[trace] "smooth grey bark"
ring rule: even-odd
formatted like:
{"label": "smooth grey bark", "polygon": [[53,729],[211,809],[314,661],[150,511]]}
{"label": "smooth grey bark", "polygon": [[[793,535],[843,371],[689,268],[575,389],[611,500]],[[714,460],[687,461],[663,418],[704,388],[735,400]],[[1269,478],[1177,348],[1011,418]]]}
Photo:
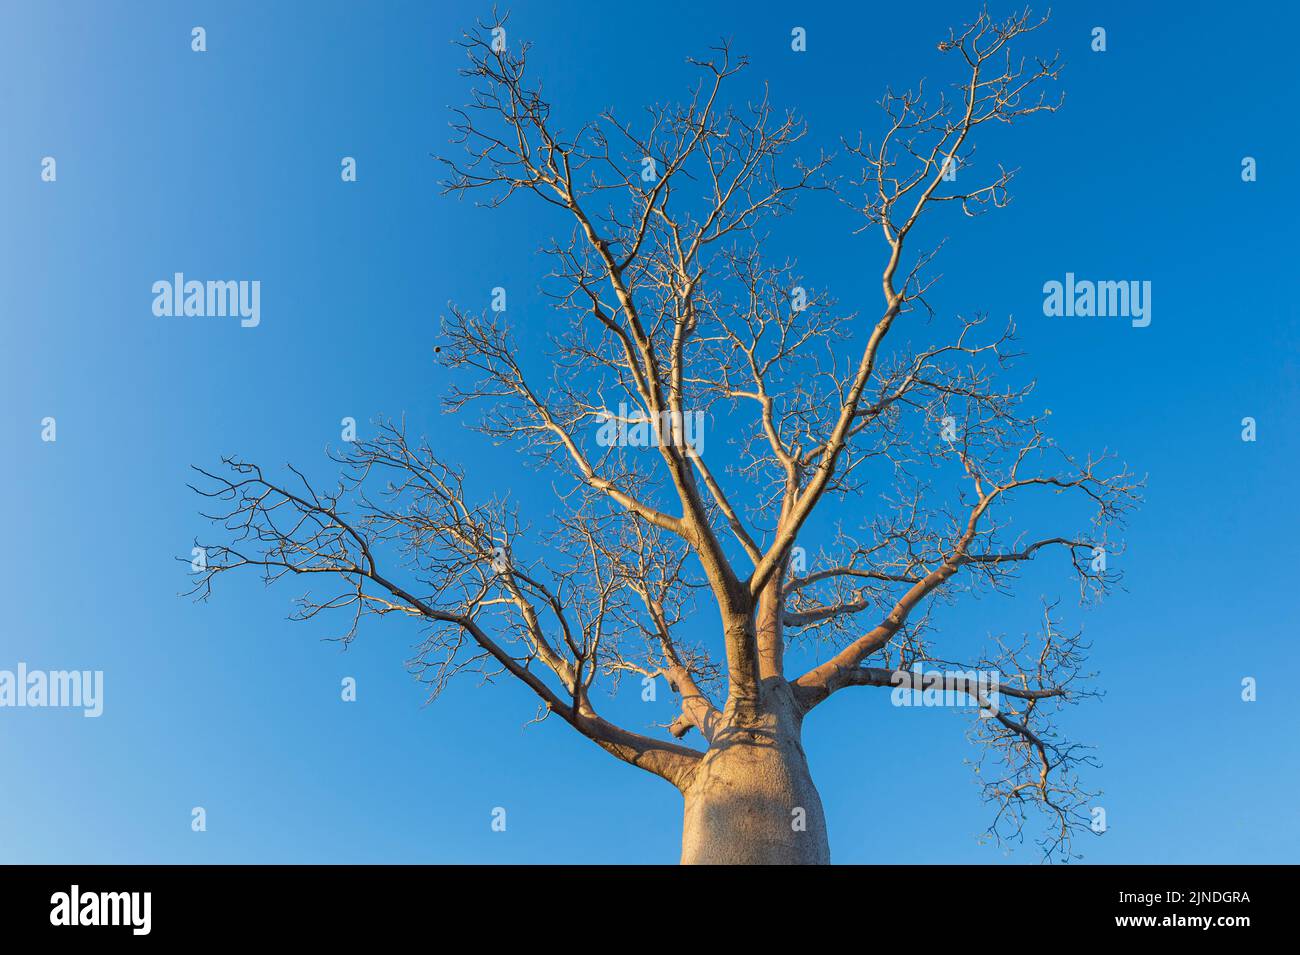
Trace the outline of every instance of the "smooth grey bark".
{"label": "smooth grey bark", "polygon": [[787,683],[765,680],[764,704],[757,713],[737,713],[730,706],[711,745],[683,791],[685,801],[681,864],[828,864],[831,856],[821,799],[814,786],[800,738],[802,717]]}

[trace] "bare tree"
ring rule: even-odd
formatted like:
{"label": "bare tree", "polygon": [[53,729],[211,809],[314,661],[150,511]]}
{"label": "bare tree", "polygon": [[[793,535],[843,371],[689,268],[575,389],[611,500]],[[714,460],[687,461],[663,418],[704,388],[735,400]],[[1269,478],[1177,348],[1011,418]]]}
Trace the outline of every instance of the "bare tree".
{"label": "bare tree", "polygon": [[[986,752],[981,774],[998,838],[1019,837],[1030,809],[1047,813],[1044,852],[1069,857],[1071,833],[1088,822],[1077,772],[1088,753],[1056,736],[1052,713],[1088,694],[1079,637],[1063,635],[1049,606],[1042,634],[975,659],[939,657],[933,609],[969,590],[1009,591],[1024,563],[1053,552],[1063,557],[1085,596],[1104,593],[1117,578],[1096,556],[1135,497],[1138,482],[1106,458],[1072,459],[1044,434],[1045,415],[1023,410],[1031,387],[1000,387],[994,379],[1011,359],[1012,328],[992,329],[984,317],[958,318],[947,345],[886,341],[910,316],[929,314],[927,268],[938,248],[913,249],[916,224],[944,205],[972,215],[1006,204],[1013,169],[966,187],[977,132],[1059,107],[1039,89],[1059,76],[1059,61],[1013,57],[1012,45],[1044,23],[1025,12],[1000,21],[984,13],[938,45],[957,68],[956,95],[928,99],[922,89],[884,95],[885,133],[872,145],[845,143],[846,160],[862,171],[844,182],[831,176],[833,158],[791,159],[807,128],[764,96],[743,108],[725,105],[724,90],[747,65],[724,44],[693,63],[702,78],[685,104],[650,108],[636,125],[607,112],[567,136],[525,68],[529,48],[500,43],[502,19],[464,35],[472,97],[452,124],[464,154],[448,163],[446,189],[496,207],[524,192],[549,205],[572,232],[544,249],[553,267],[545,280],[562,328],[540,375],[498,317],[451,308],[440,355],[461,382],[447,397],[450,414],[483,407],[475,427],[494,440],[514,442],[552,473],[557,499],[547,535],[536,536],[510,499],[469,500],[464,475],[391,420],[338,455],[340,483],[322,491],[297,470],[281,481],[251,462],[230,458],[199,492],[218,501],[227,542],[213,545],[195,592],[206,598],[216,576],[243,567],[259,567],[268,579],[315,573],[340,583],[328,598],[304,597],[299,615],[347,610],[350,640],[364,614],[404,614],[425,627],[414,665],[436,694],[457,673],[511,674],[541,699],[541,717],[557,716],[614,756],[668,780],[684,794],[683,862],[826,863],[830,854],[823,812],[800,742],[806,714],[846,687],[916,687],[918,663],[957,668],[942,684],[983,710],[973,731]],[[818,190],[841,198],[866,230],[883,238],[882,307],[873,325],[802,286],[794,265],[764,255],[767,225]],[[663,738],[618,727],[596,712],[594,687],[624,674],[667,679],[681,706]],[[870,480],[891,488],[862,528],[838,532],[810,558],[797,543],[815,509],[855,502]],[[1078,532],[1029,535],[1011,525],[1012,501],[1046,492],[1079,498],[1088,514],[1063,510]],[[720,640],[692,646],[680,636],[690,614],[716,619]],[[722,463],[706,458],[692,424],[733,438]],[[784,656],[792,641],[821,655],[806,673],[787,673]],[[973,667],[1001,674],[992,685],[959,675]],[[913,322],[913,333],[933,332],[936,322]],[[678,743],[694,731],[706,748]]]}

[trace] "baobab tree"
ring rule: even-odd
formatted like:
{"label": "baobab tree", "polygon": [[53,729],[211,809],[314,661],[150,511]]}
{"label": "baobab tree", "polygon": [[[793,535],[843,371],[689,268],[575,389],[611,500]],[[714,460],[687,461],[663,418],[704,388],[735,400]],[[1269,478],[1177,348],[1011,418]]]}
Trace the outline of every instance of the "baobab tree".
{"label": "baobab tree", "polygon": [[[975,657],[961,640],[942,656],[934,608],[973,590],[1010,592],[1025,562],[1054,554],[1086,598],[1106,592],[1118,578],[1103,558],[1139,484],[1108,455],[1074,459],[1045,435],[1046,414],[1026,410],[1032,385],[1000,386],[1014,332],[978,316],[939,321],[925,301],[936,247],[913,248],[917,223],[945,208],[973,215],[1005,205],[1015,171],[1001,167],[972,187],[973,149],[981,128],[1055,111],[1059,59],[1020,58],[1011,48],[1043,24],[1027,11],[998,21],[985,12],[938,44],[957,72],[954,95],[928,96],[924,88],[883,95],[884,128],[872,144],[845,139],[840,157],[797,158],[807,125],[763,96],[740,107],[726,102],[746,64],[725,44],[691,62],[701,80],[683,104],[651,107],[637,124],[607,112],[567,134],[525,69],[529,48],[508,42],[503,19],[464,34],[472,99],[455,114],[444,188],[496,211],[523,199],[547,204],[564,230],[544,248],[552,268],[541,280],[556,313],[550,355],[522,355],[503,316],[449,306],[438,355],[454,377],[445,408],[497,442],[513,442],[549,475],[557,496],[551,514],[525,515],[508,495],[475,500],[462,471],[391,419],[332,456],[341,476],[324,491],[293,467],[283,480],[250,461],[230,457],[196,489],[220,504],[209,516],[226,530],[198,575],[196,593],[206,599],[216,576],[250,566],[270,580],[314,574],[334,582],[327,596],[303,596],[297,616],[345,610],[349,641],[365,616],[399,614],[422,626],[412,665],[434,694],[463,672],[514,677],[539,697],[541,718],[558,718],[617,758],[673,784],[684,796],[682,862],[825,863],[831,858],[825,818],[800,739],[807,715],[836,692],[917,685],[917,663],[941,668],[942,686],[968,698],[995,835],[1018,839],[1032,811],[1045,813],[1044,852],[1069,857],[1072,833],[1089,820],[1078,769],[1090,756],[1054,729],[1053,714],[1089,693],[1080,638],[1062,631],[1049,604],[1042,632]],[[794,264],[765,254],[770,225],[810,192],[825,196],[861,238],[863,263],[879,248],[882,301],[870,322],[803,284]],[[623,728],[599,714],[597,687],[622,676],[666,680],[681,711],[661,732]],[[1082,529],[1027,535],[1011,521],[1014,501],[1049,493],[1081,502],[1060,515]],[[863,513],[862,526],[823,534],[814,550],[799,543],[817,509]],[[796,643],[819,661],[801,673],[787,670],[787,651]],[[686,640],[687,623],[716,627],[717,640]],[[913,344],[942,327],[946,344]],[[999,674],[977,685],[971,671]]]}

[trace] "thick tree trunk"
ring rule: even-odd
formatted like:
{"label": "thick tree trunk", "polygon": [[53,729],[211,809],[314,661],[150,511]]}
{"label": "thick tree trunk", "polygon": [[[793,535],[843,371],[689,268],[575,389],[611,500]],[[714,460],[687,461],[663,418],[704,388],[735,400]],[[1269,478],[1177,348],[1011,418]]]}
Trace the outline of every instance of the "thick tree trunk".
{"label": "thick tree trunk", "polygon": [[830,862],[827,833],[821,801],[811,777],[800,739],[801,723],[787,684],[783,681],[763,695],[771,697],[757,714],[724,713],[725,726],[717,735],[685,790],[682,864],[825,864]]}

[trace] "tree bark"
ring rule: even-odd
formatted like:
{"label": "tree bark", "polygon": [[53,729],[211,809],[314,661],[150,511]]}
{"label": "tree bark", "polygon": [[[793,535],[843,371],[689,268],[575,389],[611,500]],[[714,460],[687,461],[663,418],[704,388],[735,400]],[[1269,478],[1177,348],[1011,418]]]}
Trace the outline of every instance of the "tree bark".
{"label": "tree bark", "polygon": [[683,792],[685,798],[682,864],[828,864],[831,858],[822,804],[810,773],[800,739],[802,718],[787,682],[779,679],[763,681],[763,703],[758,712],[737,712],[729,705],[722,726]]}

